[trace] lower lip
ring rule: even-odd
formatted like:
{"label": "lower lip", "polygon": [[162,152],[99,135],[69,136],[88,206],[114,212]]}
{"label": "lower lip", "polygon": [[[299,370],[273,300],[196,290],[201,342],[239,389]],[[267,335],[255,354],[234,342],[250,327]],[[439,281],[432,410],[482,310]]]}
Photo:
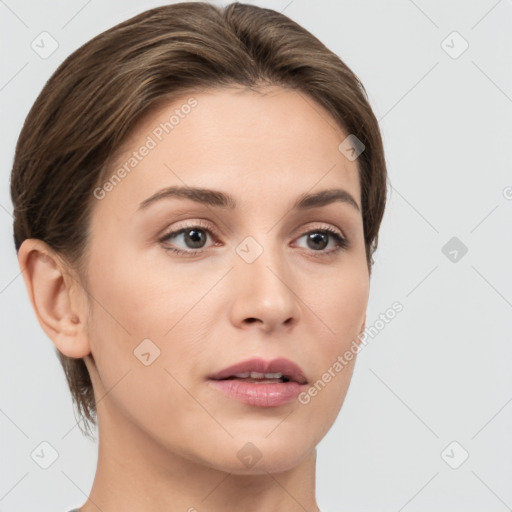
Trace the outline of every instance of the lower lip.
{"label": "lower lip", "polygon": [[246,404],[261,407],[275,407],[283,405],[296,399],[302,390],[307,386],[293,381],[278,383],[253,383],[235,379],[228,379],[226,380],[210,380],[211,385],[228,396]]}

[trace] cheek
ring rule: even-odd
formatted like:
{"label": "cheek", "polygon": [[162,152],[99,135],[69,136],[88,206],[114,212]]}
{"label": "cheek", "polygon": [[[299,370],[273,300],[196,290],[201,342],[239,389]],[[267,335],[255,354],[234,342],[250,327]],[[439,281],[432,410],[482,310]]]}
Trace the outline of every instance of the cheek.
{"label": "cheek", "polygon": [[[164,372],[164,367],[178,377],[182,377],[191,365],[196,365],[202,352],[201,340],[205,338],[209,327],[208,320],[211,316],[205,308],[212,303],[201,299],[218,277],[214,275],[206,280],[194,282],[194,276],[183,270],[183,266],[172,265],[165,261],[150,264],[142,258],[130,258],[127,253],[122,256],[113,252],[96,258],[96,263],[90,268],[109,268],[100,272],[91,273],[90,291],[93,297],[92,304],[93,317],[90,327],[92,349],[106,387],[112,385],[129,370],[135,375],[144,367],[143,358],[156,361],[150,367],[161,367],[157,377],[153,370],[148,370],[141,378],[151,377],[159,382],[164,373],[164,383],[170,381],[170,376]],[[183,365],[183,361],[187,361],[189,365]],[[100,267],[99,260],[104,264]]]}
{"label": "cheek", "polygon": [[[101,381],[100,396],[107,396],[98,406],[118,412],[131,423],[145,430],[150,428],[155,433],[168,431],[169,418],[173,418],[176,435],[193,427],[189,421],[203,412],[184,390],[180,383],[187,385],[190,368],[197,364],[197,359],[202,352],[196,335],[197,325],[188,321],[201,307],[194,308],[192,312],[188,313],[200,294],[189,292],[182,282],[185,278],[175,271],[173,276],[162,274],[156,269],[148,270],[145,265],[117,258],[117,264],[107,273],[98,274],[91,280],[92,310],[90,329],[92,350]],[[169,440],[175,435],[167,434]]]}
{"label": "cheek", "polygon": [[[364,322],[369,296],[369,278],[365,267],[343,269],[324,281],[323,289],[319,286],[314,293],[310,294],[310,302],[315,306],[310,308],[316,313],[326,327],[325,332],[329,334],[324,337],[327,347],[331,346],[340,349],[358,335]],[[326,348],[326,353],[331,352]]]}
{"label": "cheek", "polygon": [[317,411],[319,416],[324,419],[326,428],[334,421],[344,400],[349,387],[357,355],[358,337],[364,321],[369,297],[369,280],[367,272],[362,268],[351,272],[340,272],[337,278],[330,280],[327,288],[321,293],[316,293],[309,297],[311,308],[317,314],[326,328],[321,330],[326,335],[315,337],[318,355],[314,380],[301,401],[305,406]]}
{"label": "cheek", "polygon": [[127,251],[122,254],[111,253],[96,257],[97,263],[93,268],[109,269],[93,273],[91,287],[97,300],[95,305],[102,323],[110,324],[112,329],[120,331],[122,337],[128,336],[133,340],[155,337],[160,339],[176,323],[177,319],[185,313],[188,304],[198,297],[199,293],[194,293],[194,286],[180,267],[158,262],[150,262]]}

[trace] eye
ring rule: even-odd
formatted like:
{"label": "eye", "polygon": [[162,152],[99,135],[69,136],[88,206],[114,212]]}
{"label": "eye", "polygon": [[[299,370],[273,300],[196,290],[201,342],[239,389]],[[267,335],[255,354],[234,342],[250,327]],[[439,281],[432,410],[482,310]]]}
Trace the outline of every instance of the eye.
{"label": "eye", "polygon": [[[198,225],[191,225],[171,232],[163,236],[159,241],[163,244],[165,249],[173,252],[177,254],[188,255],[196,255],[205,251],[204,247],[206,244],[208,237],[212,238],[212,231],[205,227]],[[185,248],[175,247],[176,242],[182,241],[185,245]],[[166,245],[170,242],[175,246]]]}
{"label": "eye", "polygon": [[[213,228],[196,224],[188,226],[169,232],[158,240],[163,245],[164,249],[180,255],[189,256],[197,256],[208,250],[207,243],[209,237],[213,239]],[[320,256],[327,256],[349,247],[349,242],[338,231],[331,227],[311,230],[303,234],[299,239],[306,238],[306,248]],[[329,250],[325,250],[330,244],[335,246]],[[179,242],[183,243],[181,247],[176,246]]]}
{"label": "eye", "polygon": [[[310,249],[314,252],[318,252],[322,255],[330,255],[342,249],[346,249],[349,245],[348,240],[341,235],[338,231],[330,227],[312,230],[306,233],[299,238],[300,239],[305,237],[306,241],[307,249]],[[330,244],[328,243],[333,242],[334,248],[326,251],[325,248]]]}

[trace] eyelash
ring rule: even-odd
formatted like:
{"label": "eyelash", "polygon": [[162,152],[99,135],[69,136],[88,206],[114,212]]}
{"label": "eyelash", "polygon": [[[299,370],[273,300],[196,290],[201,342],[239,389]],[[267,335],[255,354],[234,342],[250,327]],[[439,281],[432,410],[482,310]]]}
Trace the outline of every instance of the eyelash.
{"label": "eyelash", "polygon": [[[185,250],[173,247],[165,246],[164,243],[167,239],[173,238],[182,234],[188,230],[197,229],[204,231],[214,239],[212,227],[196,223],[168,233],[162,236],[159,241],[163,246],[165,250],[173,252],[175,254],[192,257],[201,254],[209,249]],[[343,249],[347,249],[350,245],[347,239],[342,236],[338,231],[331,227],[327,227],[312,229],[302,234],[299,238],[312,233],[317,233],[328,234],[334,239],[337,244],[336,248],[329,251],[320,250],[318,251],[311,250],[311,252],[318,256],[323,257],[331,256]]]}

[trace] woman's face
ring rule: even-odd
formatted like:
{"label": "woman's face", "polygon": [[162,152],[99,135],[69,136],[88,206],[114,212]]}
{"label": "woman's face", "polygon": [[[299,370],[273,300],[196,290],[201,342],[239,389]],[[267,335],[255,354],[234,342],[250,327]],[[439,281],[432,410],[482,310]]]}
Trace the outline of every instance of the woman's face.
{"label": "woman's face", "polygon": [[[110,430],[109,442],[136,442],[158,447],[159,453],[171,454],[234,474],[289,470],[310,454],[333,423],[346,396],[355,358],[341,369],[336,364],[364,328],[369,289],[369,278],[365,252],[357,162],[346,158],[338,147],[347,136],[321,106],[302,94],[280,88],[267,88],[264,94],[228,88],[186,96],[144,119],[128,140],[107,184],[95,193],[88,267],[89,308],[92,314],[88,328],[92,358],[86,358],[97,396],[99,427]],[[218,381],[209,378],[229,366],[255,358],[266,361],[285,358],[299,366],[308,384],[274,380],[267,384],[241,378]],[[330,201],[312,201],[301,208],[293,205],[305,196],[335,189],[345,191]],[[188,188],[217,191],[215,195],[165,195],[162,191]]]}

